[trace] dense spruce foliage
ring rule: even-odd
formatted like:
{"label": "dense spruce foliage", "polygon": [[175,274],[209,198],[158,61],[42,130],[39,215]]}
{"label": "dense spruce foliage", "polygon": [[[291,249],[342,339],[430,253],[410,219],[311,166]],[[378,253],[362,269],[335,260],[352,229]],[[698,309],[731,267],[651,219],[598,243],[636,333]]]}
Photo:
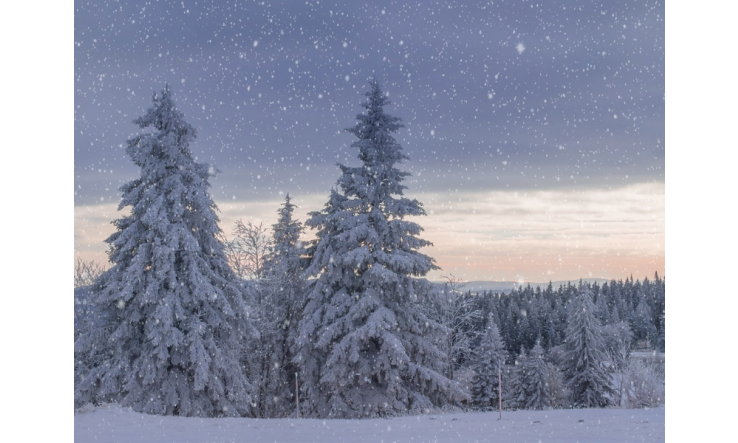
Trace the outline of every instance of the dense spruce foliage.
{"label": "dense spruce foliage", "polygon": [[176,107],[168,87],[153,96],[153,106],[135,122],[143,131],[128,140],[126,152],[140,170],[140,177],[121,186],[122,198],[119,209],[130,207],[130,214],[113,221],[117,231],[107,239],[111,267],[97,278],[86,298],[87,312],[94,312],[94,318],[78,319],[86,328],[78,334],[75,343],[75,403],[94,402],[115,402],[141,412],[156,414],[192,416],[237,416],[249,412],[252,387],[241,366],[240,353],[252,330],[240,284],[227,262],[219,236],[217,209],[209,194],[209,178],[215,171],[206,164],[196,162],[190,147],[197,133]]}
{"label": "dense spruce foliage", "polygon": [[433,259],[417,251],[431,243],[419,237],[422,228],[408,217],[426,215],[420,202],[403,196],[403,180],[410,174],[397,168],[398,163],[408,159],[392,135],[401,128],[400,119],[386,113],[384,107],[390,103],[377,81],[372,80],[356,124],[347,130],[358,139],[351,146],[357,149],[361,163],[358,167],[340,166],[342,173],[337,182],[340,192],[334,189],[323,211],[312,212],[305,225],[317,230],[317,240],[309,252],[311,261],[306,274],[312,278],[297,336],[295,363],[301,366],[307,395],[305,413],[311,416],[344,418],[393,415],[410,411],[418,412],[457,402],[465,397],[459,386],[443,373],[446,354],[436,338],[445,332],[442,326],[425,314],[421,306],[428,294],[426,281],[418,278],[437,268]]}

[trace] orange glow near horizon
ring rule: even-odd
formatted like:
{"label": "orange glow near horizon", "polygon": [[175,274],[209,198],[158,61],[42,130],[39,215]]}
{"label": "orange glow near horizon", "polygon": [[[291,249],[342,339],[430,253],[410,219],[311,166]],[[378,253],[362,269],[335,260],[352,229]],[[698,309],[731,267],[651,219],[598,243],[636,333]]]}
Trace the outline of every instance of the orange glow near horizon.
{"label": "orange glow near horizon", "polygon": [[[433,272],[427,276],[433,281],[450,274],[465,281],[477,280],[543,282],[584,278],[623,279],[631,275],[639,279],[653,276],[654,272],[665,276],[665,183],[643,183],[609,190],[559,191],[496,191],[452,194],[408,193],[408,198],[415,198],[422,202],[428,215],[412,219],[425,229],[421,236],[435,244],[421,251],[434,258],[442,270]],[[106,245],[103,240],[115,230],[109,222],[120,216],[115,203],[75,207],[75,257],[107,264]],[[217,203],[220,210],[221,228],[229,237],[236,220],[263,222],[267,227],[276,222],[276,212],[283,200]],[[298,206],[295,216],[304,222],[309,211],[321,210],[328,195],[311,194],[305,196],[293,195],[293,202]]]}

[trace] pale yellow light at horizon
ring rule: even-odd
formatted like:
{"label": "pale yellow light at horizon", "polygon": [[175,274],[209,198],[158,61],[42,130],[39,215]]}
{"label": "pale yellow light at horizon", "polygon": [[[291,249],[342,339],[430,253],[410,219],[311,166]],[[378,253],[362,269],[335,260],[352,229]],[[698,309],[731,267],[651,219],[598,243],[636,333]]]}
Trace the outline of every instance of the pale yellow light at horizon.
{"label": "pale yellow light at horizon", "polygon": [[[497,191],[447,194],[427,193],[408,193],[408,198],[415,198],[423,203],[428,216],[412,218],[425,229],[421,236],[435,244],[422,252],[434,257],[443,270],[433,272],[428,278],[437,279],[444,275],[452,274],[464,280],[505,280],[543,282],[551,280],[573,280],[590,277],[622,279],[630,275],[639,278],[665,273],[665,187],[663,183],[644,183],[614,189],[575,191]],[[107,261],[105,238],[115,230],[110,221],[120,216],[115,203],[75,207],[75,256],[86,260]],[[284,199],[270,201],[248,202],[216,202],[220,210],[221,228],[229,237],[237,219],[270,225],[276,222],[277,210]],[[302,196],[293,194],[293,201],[298,207],[295,216],[304,222],[308,212],[322,209],[328,195],[314,194]]]}

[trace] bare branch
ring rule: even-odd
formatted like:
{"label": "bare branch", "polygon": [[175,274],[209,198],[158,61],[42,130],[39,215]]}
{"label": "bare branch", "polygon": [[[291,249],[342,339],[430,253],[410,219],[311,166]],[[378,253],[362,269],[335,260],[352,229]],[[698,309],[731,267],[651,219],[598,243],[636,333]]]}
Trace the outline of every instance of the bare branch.
{"label": "bare branch", "polygon": [[74,270],[74,286],[75,288],[92,285],[102,273],[108,269],[102,265],[97,263],[93,260],[88,262],[78,258]]}
{"label": "bare branch", "polygon": [[233,233],[233,239],[224,241],[226,255],[230,265],[239,278],[254,280],[259,280],[264,278],[265,268],[265,259],[273,247],[271,235],[269,233],[268,228],[261,223],[257,225],[251,222],[244,223],[239,219],[236,223]]}

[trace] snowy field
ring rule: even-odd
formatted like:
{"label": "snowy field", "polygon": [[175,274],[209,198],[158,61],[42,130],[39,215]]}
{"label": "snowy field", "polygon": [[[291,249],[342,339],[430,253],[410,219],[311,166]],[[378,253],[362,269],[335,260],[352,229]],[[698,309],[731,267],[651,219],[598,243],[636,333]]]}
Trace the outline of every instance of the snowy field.
{"label": "snowy field", "polygon": [[665,406],[652,409],[594,409],[503,412],[503,419],[498,421],[498,412],[441,414],[383,419],[350,420],[282,419],[210,418],[191,418],[144,415],[116,406],[107,406],[74,414],[74,442],[312,442],[329,443],[348,442],[352,443],[371,442],[531,442],[536,443],[613,442],[665,442]]}

